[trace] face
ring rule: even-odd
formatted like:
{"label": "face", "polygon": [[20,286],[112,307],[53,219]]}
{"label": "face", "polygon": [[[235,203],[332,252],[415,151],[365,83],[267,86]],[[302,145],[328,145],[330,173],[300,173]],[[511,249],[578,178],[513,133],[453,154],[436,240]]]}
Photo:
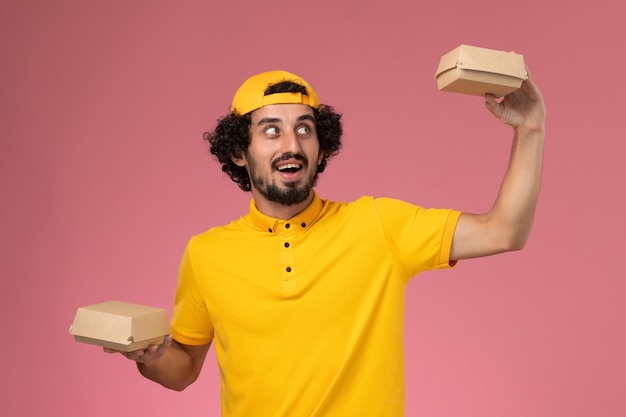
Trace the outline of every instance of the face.
{"label": "face", "polygon": [[288,206],[302,203],[310,196],[317,177],[317,167],[321,160],[313,110],[309,106],[300,104],[278,104],[263,107],[253,112],[251,120],[249,147],[242,157],[232,159],[240,166],[245,166],[249,173],[255,198],[262,198],[270,202]]}

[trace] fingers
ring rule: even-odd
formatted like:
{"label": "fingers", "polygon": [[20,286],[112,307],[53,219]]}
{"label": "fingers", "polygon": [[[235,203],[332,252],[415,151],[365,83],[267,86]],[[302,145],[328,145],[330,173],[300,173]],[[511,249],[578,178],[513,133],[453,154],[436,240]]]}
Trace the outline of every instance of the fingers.
{"label": "fingers", "polygon": [[485,105],[486,107],[496,118],[501,119],[502,117],[502,111],[503,111],[501,103],[497,101],[495,96],[491,94],[486,94],[485,97]]}
{"label": "fingers", "polygon": [[[118,353],[128,358],[131,352],[127,352],[114,349],[105,347],[103,347],[103,350],[105,353],[112,354]],[[138,352],[140,351],[136,351],[134,352]]]}
{"label": "fingers", "polygon": [[154,345],[149,345],[146,349],[142,349],[130,352],[122,352],[123,355],[130,360],[141,363],[148,363],[158,358],[155,354],[156,350]]}
{"label": "fingers", "polygon": [[142,363],[147,363],[155,360],[161,357],[165,352],[172,344],[172,339],[169,334],[161,345],[156,345],[152,344],[145,348],[129,352],[121,351],[114,349],[103,347],[104,352],[111,354],[115,353],[119,353],[127,358],[127,359]]}
{"label": "fingers", "polygon": [[542,95],[532,77],[528,68],[528,78],[522,82],[521,88],[507,95],[500,100],[489,94],[485,95],[485,105],[492,115],[504,123],[516,129],[521,128],[527,128],[531,130],[542,130],[545,126],[545,106]]}

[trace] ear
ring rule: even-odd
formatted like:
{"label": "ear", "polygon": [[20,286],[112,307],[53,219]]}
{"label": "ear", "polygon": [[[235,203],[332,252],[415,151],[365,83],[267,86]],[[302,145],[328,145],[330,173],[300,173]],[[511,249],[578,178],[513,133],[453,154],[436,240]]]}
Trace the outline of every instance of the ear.
{"label": "ear", "polygon": [[325,157],[325,153],[321,152],[320,153],[318,157],[317,165],[319,166],[324,158]]}
{"label": "ear", "polygon": [[247,165],[247,163],[244,156],[239,153],[237,154],[235,154],[231,155],[230,159],[238,166],[241,167],[243,167]]}

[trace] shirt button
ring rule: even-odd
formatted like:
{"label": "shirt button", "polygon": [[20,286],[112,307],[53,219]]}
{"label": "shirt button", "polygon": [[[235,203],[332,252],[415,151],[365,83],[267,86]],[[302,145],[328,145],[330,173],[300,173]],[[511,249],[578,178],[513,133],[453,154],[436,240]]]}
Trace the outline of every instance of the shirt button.
{"label": "shirt button", "polygon": [[285,228],[288,228],[286,229],[290,228],[290,224],[288,222],[285,226]]}
{"label": "shirt button", "polygon": [[272,233],[272,229],[270,227],[268,230],[269,233]]}
{"label": "shirt button", "polygon": [[287,267],[286,270],[287,272],[291,272],[291,267]]}
{"label": "shirt button", "polygon": [[306,223],[303,222],[301,225],[302,228],[305,228],[306,227]]}
{"label": "shirt button", "polygon": [[287,248],[291,245],[287,242],[285,242],[284,245],[285,248]]}

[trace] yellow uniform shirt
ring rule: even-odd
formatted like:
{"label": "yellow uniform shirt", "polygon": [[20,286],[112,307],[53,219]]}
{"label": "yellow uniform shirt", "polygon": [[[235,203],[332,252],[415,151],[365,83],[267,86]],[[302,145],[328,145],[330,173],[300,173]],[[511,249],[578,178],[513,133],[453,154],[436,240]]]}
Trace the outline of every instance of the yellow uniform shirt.
{"label": "yellow uniform shirt", "polygon": [[409,279],[422,270],[448,267],[452,237],[460,213],[452,210],[424,209],[398,200],[363,197],[350,204],[323,201],[316,194],[312,204],[292,219],[286,221],[268,217],[259,212],[251,201],[249,214],[225,226],[214,228],[191,239],[183,257],[172,323],[172,336],[179,342],[192,345],[214,342],[221,375],[221,405],[224,417],[340,416],[345,417],[394,417],[404,415],[404,374],[403,341],[404,291]]}

